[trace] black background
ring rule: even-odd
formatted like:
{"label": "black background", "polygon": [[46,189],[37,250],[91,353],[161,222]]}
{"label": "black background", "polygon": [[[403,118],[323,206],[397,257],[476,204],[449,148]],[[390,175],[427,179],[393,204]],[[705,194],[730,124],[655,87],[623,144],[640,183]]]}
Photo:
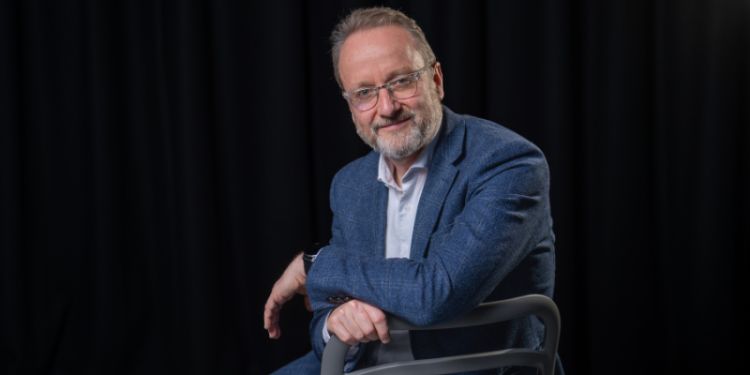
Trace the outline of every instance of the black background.
{"label": "black background", "polygon": [[[0,4],[0,374],[202,374],[267,373],[308,350],[307,314],[298,298],[284,310],[282,340],[270,341],[262,327],[262,307],[273,282],[299,248],[329,235],[328,185],[337,168],[368,151],[356,135],[332,75],[327,37],[335,22],[351,8],[379,3],[364,1],[28,1]],[[455,111],[493,119],[524,135],[544,149],[551,167],[558,264],[556,299],[564,316],[560,352],[569,374],[718,373],[746,362],[748,326],[741,304],[747,283],[750,222],[750,2],[742,0],[518,1],[413,1],[383,2],[406,11],[422,25],[444,69],[447,105]]]}

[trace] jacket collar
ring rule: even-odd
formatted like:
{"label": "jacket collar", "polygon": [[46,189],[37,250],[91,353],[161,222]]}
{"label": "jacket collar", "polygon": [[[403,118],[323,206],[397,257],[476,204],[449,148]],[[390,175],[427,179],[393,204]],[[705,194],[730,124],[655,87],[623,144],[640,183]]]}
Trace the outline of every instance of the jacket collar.
{"label": "jacket collar", "polygon": [[453,185],[458,170],[454,164],[464,153],[465,124],[460,117],[444,106],[443,111],[444,115],[438,140],[428,172],[428,176],[419,203],[412,236],[410,259],[417,260],[425,257],[430,237],[438,220],[447,194]]}

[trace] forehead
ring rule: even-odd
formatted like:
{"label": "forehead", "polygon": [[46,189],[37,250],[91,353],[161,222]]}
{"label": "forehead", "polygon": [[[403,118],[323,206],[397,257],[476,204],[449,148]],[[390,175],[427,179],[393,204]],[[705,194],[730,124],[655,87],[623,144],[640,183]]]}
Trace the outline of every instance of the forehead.
{"label": "forehead", "polygon": [[413,39],[408,31],[398,26],[385,26],[355,32],[348,37],[342,45],[339,57],[339,74],[344,86],[349,88],[380,83],[391,78],[396,75],[410,72],[421,67],[424,63],[423,58],[417,50]]}

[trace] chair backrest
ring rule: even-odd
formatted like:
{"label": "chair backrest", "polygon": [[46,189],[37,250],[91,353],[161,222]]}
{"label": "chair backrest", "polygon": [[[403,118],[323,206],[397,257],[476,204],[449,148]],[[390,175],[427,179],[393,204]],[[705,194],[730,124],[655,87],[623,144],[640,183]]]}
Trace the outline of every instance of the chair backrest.
{"label": "chair backrest", "polygon": [[[468,327],[510,320],[530,315],[535,315],[541,318],[545,326],[545,339],[541,350],[515,348],[453,356],[389,363],[362,369],[348,374],[351,375],[395,375],[399,374],[410,375],[445,374],[467,371],[474,371],[511,366],[525,366],[538,368],[545,375],[554,375],[555,361],[560,331],[560,314],[556,305],[547,295],[531,294],[514,298],[481,304],[466,315],[452,321],[425,327],[414,326],[392,316],[388,317],[389,330],[423,330]],[[349,347],[332,335],[323,353],[321,375],[343,375],[345,357]]]}

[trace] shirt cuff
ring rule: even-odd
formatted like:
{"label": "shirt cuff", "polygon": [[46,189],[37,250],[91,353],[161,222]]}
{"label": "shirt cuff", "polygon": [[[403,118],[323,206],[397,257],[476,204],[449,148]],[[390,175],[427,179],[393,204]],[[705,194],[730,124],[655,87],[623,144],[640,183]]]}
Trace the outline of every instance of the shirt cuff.
{"label": "shirt cuff", "polygon": [[324,321],[324,325],[322,331],[322,337],[325,344],[327,344],[330,340],[330,334],[327,328],[327,321],[330,314],[330,311],[326,316]]}

